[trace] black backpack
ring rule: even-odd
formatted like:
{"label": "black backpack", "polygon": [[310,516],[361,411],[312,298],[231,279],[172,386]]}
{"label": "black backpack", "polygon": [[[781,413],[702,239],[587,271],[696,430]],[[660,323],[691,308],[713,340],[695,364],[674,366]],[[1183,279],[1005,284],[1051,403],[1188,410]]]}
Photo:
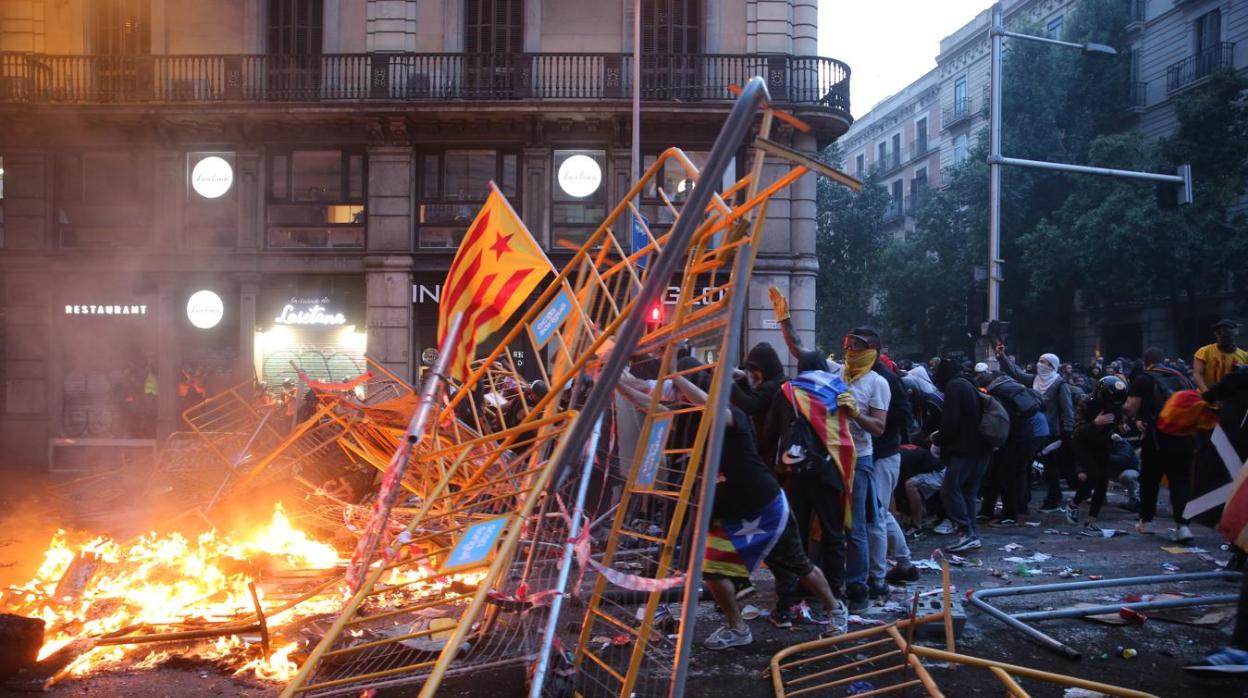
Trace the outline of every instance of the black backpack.
{"label": "black backpack", "polygon": [[1008,377],[1003,376],[994,380],[987,388],[989,394],[998,399],[1008,411],[1012,419],[1020,421],[1030,420],[1033,416],[1043,409],[1043,397],[1039,392]]}
{"label": "black backpack", "polygon": [[1147,373],[1154,379],[1152,414],[1146,416],[1151,420],[1156,420],[1167,401],[1174,393],[1184,390],[1190,390],[1195,389],[1194,384],[1183,374],[1173,369],[1162,366],[1155,366],[1147,369]]}
{"label": "black backpack", "polygon": [[794,418],[781,437],[776,453],[776,464],[777,472],[797,475],[809,472],[815,473],[826,478],[832,473],[831,459],[825,447],[816,435],[806,418],[801,415],[792,401],[783,396],[794,410]]}

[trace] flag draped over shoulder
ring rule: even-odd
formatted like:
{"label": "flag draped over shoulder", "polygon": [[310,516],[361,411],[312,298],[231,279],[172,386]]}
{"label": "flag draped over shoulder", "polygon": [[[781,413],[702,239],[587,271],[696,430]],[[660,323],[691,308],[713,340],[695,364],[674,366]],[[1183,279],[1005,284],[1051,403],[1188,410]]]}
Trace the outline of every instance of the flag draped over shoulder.
{"label": "flag draped over shoulder", "polygon": [[852,487],[855,473],[856,453],[849,425],[850,419],[848,411],[838,409],[837,396],[849,389],[842,379],[826,371],[804,371],[791,381],[782,385],[782,390],[801,416],[805,418],[816,435],[824,445],[842,480],[842,501],[844,512],[844,522],[847,528],[852,522]]}
{"label": "flag draped over shoulder", "polygon": [[476,357],[477,347],[487,338],[502,327],[553,268],[550,262],[507,201],[494,187],[459,247],[442,288],[439,307],[438,341],[440,348],[456,313],[464,313],[462,333],[449,361],[450,377],[461,382],[468,377],[470,362]]}

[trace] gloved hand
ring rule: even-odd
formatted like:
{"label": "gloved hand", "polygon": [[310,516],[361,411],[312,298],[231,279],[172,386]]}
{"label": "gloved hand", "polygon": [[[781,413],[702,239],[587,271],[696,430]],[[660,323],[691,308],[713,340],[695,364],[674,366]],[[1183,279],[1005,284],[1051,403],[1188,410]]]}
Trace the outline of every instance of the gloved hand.
{"label": "gloved hand", "polygon": [[860,416],[860,410],[852,393],[848,392],[844,392],[837,396],[837,404],[839,408],[846,409],[851,418],[856,418]]}
{"label": "gloved hand", "polygon": [[789,304],[785,297],[776,286],[772,285],[768,290],[777,322],[783,322],[790,318]]}

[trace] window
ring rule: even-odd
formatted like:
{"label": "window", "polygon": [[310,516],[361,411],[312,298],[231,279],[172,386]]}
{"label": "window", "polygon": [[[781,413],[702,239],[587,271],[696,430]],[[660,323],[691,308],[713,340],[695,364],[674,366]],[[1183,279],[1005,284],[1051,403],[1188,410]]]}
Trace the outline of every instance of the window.
{"label": "window", "polygon": [[294,248],[359,249],[364,247],[366,216],[366,160],[363,152],[347,150],[293,150],[271,153],[269,159],[268,205],[266,211],[268,248]]}
{"label": "window", "polygon": [[927,117],[918,119],[915,124],[916,138],[914,150],[915,155],[921,155],[927,152],[928,146],[928,126]]}
{"label": "window", "polygon": [[1059,15],[1049,20],[1046,26],[1046,37],[1053,39],[1062,39],[1062,34],[1064,17]]}
{"label": "window", "polygon": [[876,169],[881,171],[887,168],[887,146],[886,142],[880,142],[877,146],[877,152]]}
{"label": "window", "polygon": [[700,50],[701,4],[700,0],[642,0],[642,54],[678,54],[695,53]]}
{"label": "window", "polygon": [[56,227],[61,246],[67,248],[99,248],[140,247],[150,242],[153,216],[153,174],[152,158],[146,153],[88,152],[79,154],[57,154],[54,163],[54,189]]}
{"label": "window", "polygon": [[953,161],[955,165],[960,165],[966,161],[968,156],[968,138],[966,134],[959,134],[954,140]]}
{"label": "window", "polygon": [[915,169],[912,184],[912,193],[917,188],[925,187],[927,183],[927,167],[921,167]]}
{"label": "window", "polygon": [[956,79],[954,85],[954,100],[953,111],[955,116],[962,116],[969,110],[969,106],[967,84],[967,78],[964,76]]}
{"label": "window", "polygon": [[890,164],[891,167],[896,167],[900,165],[901,149],[901,135],[900,133],[892,135],[892,152],[893,156],[892,161]]}
{"label": "window", "polygon": [[150,0],[96,0],[88,5],[91,9],[92,51],[97,54],[113,56],[126,56],[147,55],[151,51]]}
{"label": "window", "polygon": [[457,248],[471,221],[490,192],[489,183],[493,180],[513,206],[518,206],[518,155],[490,149],[452,149],[447,151],[426,153],[419,157],[420,181],[418,187],[419,196],[417,230],[417,247],[423,249]]}
{"label": "window", "polygon": [[1195,22],[1196,53],[1201,54],[1215,48],[1221,41],[1221,33],[1220,10],[1213,10],[1199,17]]}
{"label": "window", "polygon": [[319,55],[323,49],[323,0],[269,0],[268,5],[268,52],[289,56]]}
{"label": "window", "polygon": [[[551,218],[552,245],[563,243],[578,247],[585,242],[604,219],[607,210],[606,161],[605,152],[600,150],[555,150],[553,156],[553,170]],[[684,192],[689,188],[684,179],[669,181],[668,176],[679,177],[679,173],[666,167],[662,187],[671,196],[673,191]]]}
{"label": "window", "polygon": [[466,0],[465,15],[465,51],[470,54],[485,53],[522,53],[524,48],[523,35],[523,26],[524,4],[523,0]]}
{"label": "window", "polygon": [[860,179],[864,173],[865,167],[865,154],[860,153],[856,157],[856,177],[857,175]]}

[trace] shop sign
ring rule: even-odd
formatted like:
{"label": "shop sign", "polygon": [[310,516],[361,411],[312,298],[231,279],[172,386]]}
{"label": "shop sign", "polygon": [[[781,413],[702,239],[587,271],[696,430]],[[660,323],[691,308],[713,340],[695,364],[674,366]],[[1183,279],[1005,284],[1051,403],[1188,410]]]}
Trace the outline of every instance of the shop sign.
{"label": "shop sign", "polygon": [[67,305],[63,307],[66,315],[137,315],[147,315],[148,305],[98,305],[94,304],[80,305]]}
{"label": "shop sign", "polygon": [[535,345],[540,348],[544,346],[563,323],[570,313],[573,306],[573,299],[568,291],[564,290],[558,294],[542,312],[537,316],[532,325],[532,331]]}
{"label": "shop sign", "polygon": [[557,175],[557,180],[562,191],[572,197],[583,198],[595,193],[602,184],[602,173],[601,168],[596,160],[583,154],[578,154],[567,158],[560,166]]}
{"label": "shop sign", "polygon": [[204,198],[215,199],[220,197],[227,193],[232,185],[234,175],[230,163],[220,156],[208,156],[198,161],[193,168],[191,176],[191,185],[194,191]]}
{"label": "shop sign", "polygon": [[346,317],[340,312],[334,312],[326,308],[331,300],[327,297],[316,299],[309,299],[291,298],[283,307],[280,313],[275,317],[274,322],[280,325],[319,326],[338,326],[347,324]]}
{"label": "shop sign", "polygon": [[430,302],[435,304],[440,302],[441,283],[432,285],[420,284],[413,284],[412,289],[412,300],[413,304]]}
{"label": "shop sign", "polygon": [[224,307],[223,302],[219,295],[210,290],[201,290],[192,294],[187,304],[187,316],[192,325],[201,329],[209,329],[218,325],[224,316]]}

